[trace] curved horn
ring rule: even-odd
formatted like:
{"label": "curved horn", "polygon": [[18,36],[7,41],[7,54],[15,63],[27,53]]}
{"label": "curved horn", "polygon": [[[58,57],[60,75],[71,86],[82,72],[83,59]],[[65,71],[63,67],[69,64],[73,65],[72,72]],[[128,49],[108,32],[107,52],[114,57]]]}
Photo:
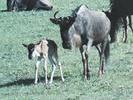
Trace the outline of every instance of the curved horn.
{"label": "curved horn", "polygon": [[59,11],[56,11],[54,15],[54,18],[57,19],[56,16],[58,12],[59,14]]}
{"label": "curved horn", "polygon": [[74,18],[72,16],[68,16],[69,19]]}

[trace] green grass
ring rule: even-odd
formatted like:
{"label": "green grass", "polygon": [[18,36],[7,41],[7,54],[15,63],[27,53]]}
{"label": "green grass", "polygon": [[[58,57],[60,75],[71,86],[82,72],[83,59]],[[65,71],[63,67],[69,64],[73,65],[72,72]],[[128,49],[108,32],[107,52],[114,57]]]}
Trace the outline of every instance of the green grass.
{"label": "green grass", "polygon": [[[122,35],[122,31],[118,32],[119,36],[118,37],[120,40],[116,43],[111,45],[111,54],[108,65],[106,69],[106,73],[102,79],[99,79],[97,74],[99,65],[99,59],[98,54],[95,48],[92,48],[91,52],[92,52],[89,56],[89,61],[91,73],[91,79],[87,81],[83,81],[82,69],[82,63],[80,54],[78,50],[74,50],[70,51],[68,50],[64,50],[61,45],[61,40],[59,32],[59,27],[51,23],[49,20],[50,17],[53,17],[53,13],[58,10],[60,11],[59,16],[66,16],[70,14],[72,9],[75,9],[78,5],[82,4],[86,4],[92,9],[99,10],[103,10],[108,9],[109,5],[108,0],[51,0],[54,5],[54,10],[49,12],[44,11],[34,12],[36,11],[24,12],[6,12],[0,13],[0,69],[0,100],[108,100],[133,100],[133,41],[133,37],[131,32],[129,29],[128,41],[127,45],[121,42]],[[27,50],[20,44],[25,43],[29,43],[38,41],[44,37],[48,37],[47,38],[55,40],[59,48],[58,48],[60,60],[63,66],[63,70],[65,78],[65,82],[63,84],[60,77],[59,68],[56,72],[54,82],[52,86],[48,89],[44,84],[44,74],[41,66],[39,70],[40,74],[39,78],[42,77],[37,85],[33,85],[34,79],[34,61],[29,61],[27,57]],[[6,0],[0,0],[0,10],[6,9]],[[50,76],[51,67],[49,64],[49,74]]]}

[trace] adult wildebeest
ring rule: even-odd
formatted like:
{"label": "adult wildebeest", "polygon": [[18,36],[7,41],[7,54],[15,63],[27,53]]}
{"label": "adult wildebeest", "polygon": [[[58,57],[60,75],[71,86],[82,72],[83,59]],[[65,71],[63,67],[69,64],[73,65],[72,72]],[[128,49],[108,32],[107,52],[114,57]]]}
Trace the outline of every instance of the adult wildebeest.
{"label": "adult wildebeest", "polygon": [[35,68],[35,82],[33,83],[37,84],[38,80],[38,69],[41,62],[44,61],[45,65],[44,67],[45,73],[45,81],[46,85],[48,83],[47,74],[48,73],[47,70],[47,66],[48,58],[52,66],[52,71],[50,80],[50,84],[52,84],[53,80],[54,73],[58,64],[59,68],[60,67],[62,81],[64,82],[64,76],[63,78],[62,68],[60,62],[58,60],[57,46],[55,42],[52,40],[46,39],[42,39],[41,41],[35,44],[31,43],[27,45],[25,44],[22,45],[28,49],[28,58],[31,59],[33,58],[31,57],[37,57],[37,60]]}
{"label": "adult wildebeest", "polygon": [[[128,42],[127,41],[127,26],[129,25],[130,28],[133,34],[132,21],[131,15],[127,15],[129,16],[125,16],[121,17],[122,24],[124,24],[123,27],[124,28],[123,37],[124,43]],[[111,20],[111,12],[109,11],[103,11],[110,20]],[[129,24],[127,24],[127,17],[128,19]]]}
{"label": "adult wildebeest", "polygon": [[64,49],[72,49],[72,47],[76,47],[80,49],[80,52],[82,56],[83,68],[84,68],[83,72],[85,80],[86,79],[90,78],[90,76],[88,66],[88,53],[90,53],[90,47],[94,45],[97,49],[99,53],[100,59],[99,75],[102,75],[104,72],[104,68],[107,62],[107,60],[109,56],[109,45],[108,34],[110,30],[110,22],[107,16],[102,12],[94,11],[90,10],[87,6],[83,5],[81,5],[73,12],[71,16],[66,17],[62,18],[63,17],[57,18],[56,17],[57,11],[54,15],[54,18],[50,18],[51,22],[60,26],[60,32],[62,40],[62,45]]}
{"label": "adult wildebeest", "polygon": [[110,0],[111,7],[110,11],[111,9],[111,18],[110,16],[111,20],[110,18],[111,22],[111,31],[110,32],[111,42],[114,42],[116,39],[116,30],[117,30],[119,26],[118,23],[119,25],[119,20],[123,17],[130,15],[132,15],[133,13],[133,0]]}
{"label": "adult wildebeest", "polygon": [[28,11],[33,9],[38,10],[40,9],[45,10],[52,10],[53,6],[52,5],[49,1],[50,0],[7,0],[7,11],[14,11],[12,10],[19,11],[24,10]]}

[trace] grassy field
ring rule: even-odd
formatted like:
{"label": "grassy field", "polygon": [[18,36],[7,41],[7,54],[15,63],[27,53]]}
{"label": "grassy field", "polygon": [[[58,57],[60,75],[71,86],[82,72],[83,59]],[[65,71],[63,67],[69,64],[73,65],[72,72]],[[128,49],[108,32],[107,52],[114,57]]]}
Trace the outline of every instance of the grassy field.
{"label": "grassy field", "polygon": [[[59,31],[59,27],[52,24],[49,20],[50,17],[53,17],[53,13],[58,10],[60,11],[59,16],[65,16],[70,14],[72,9],[76,8],[79,4],[87,4],[91,8],[97,10],[103,10],[108,9],[109,5],[108,0],[51,0],[54,5],[53,11],[48,12],[44,11],[34,12],[36,11],[24,12],[1,12],[0,15],[0,75],[0,100],[108,100],[133,100],[133,37],[131,31],[129,30],[129,34],[128,43],[125,44],[121,42],[122,35],[122,31],[117,32],[119,34],[117,43],[111,45],[111,53],[108,66],[107,65],[105,76],[101,79],[98,78],[99,59],[98,54],[95,48],[92,48],[92,52],[89,56],[89,63],[91,67],[91,79],[87,81],[84,81],[82,75],[82,63],[80,54],[78,50],[71,50],[73,51],[64,50],[61,45],[61,41]],[[22,43],[29,43],[38,41],[44,37],[48,37],[47,38],[55,40],[58,45],[58,48],[60,60],[63,66],[63,70],[66,82],[62,83],[59,72],[59,69],[56,71],[53,85],[47,89],[44,83],[44,74],[41,66],[39,70],[39,83],[36,85],[34,85],[34,61],[28,60],[27,55],[27,51],[22,45]],[[6,9],[6,0],[0,0],[0,10]],[[50,76],[51,67],[49,64],[49,74]]]}

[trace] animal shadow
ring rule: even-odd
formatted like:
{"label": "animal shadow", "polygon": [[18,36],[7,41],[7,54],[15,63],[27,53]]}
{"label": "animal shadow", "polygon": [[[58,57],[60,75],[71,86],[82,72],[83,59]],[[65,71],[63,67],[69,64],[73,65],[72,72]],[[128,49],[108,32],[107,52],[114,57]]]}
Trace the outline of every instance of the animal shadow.
{"label": "animal shadow", "polygon": [[[3,84],[0,84],[0,88],[8,87],[15,86],[15,85],[18,86],[25,85],[23,86],[28,86],[34,84],[34,80],[36,80],[34,78],[30,78],[28,79],[21,79],[11,82]],[[44,83],[45,79],[45,77],[39,77],[38,82],[39,83]],[[61,77],[57,76],[55,77],[54,78],[54,82],[56,80],[61,81]],[[50,79],[49,76],[48,79]]]}

